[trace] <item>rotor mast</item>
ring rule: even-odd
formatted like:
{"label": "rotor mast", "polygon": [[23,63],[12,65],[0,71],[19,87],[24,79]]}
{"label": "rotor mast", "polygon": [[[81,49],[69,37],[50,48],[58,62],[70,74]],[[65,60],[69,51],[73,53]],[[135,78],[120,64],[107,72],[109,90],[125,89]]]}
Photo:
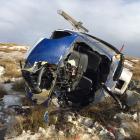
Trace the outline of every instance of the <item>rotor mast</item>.
{"label": "rotor mast", "polygon": [[71,23],[71,24],[74,28],[76,30],[84,32],[88,32],[88,28],[87,30],[82,24],[84,23],[76,21],[75,19],[62,10],[59,10],[56,12],[69,22]]}

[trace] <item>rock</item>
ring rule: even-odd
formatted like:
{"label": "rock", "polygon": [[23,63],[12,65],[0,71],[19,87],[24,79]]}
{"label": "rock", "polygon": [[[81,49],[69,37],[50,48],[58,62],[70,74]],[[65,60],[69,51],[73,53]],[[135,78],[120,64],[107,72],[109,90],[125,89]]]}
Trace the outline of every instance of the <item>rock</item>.
{"label": "rock", "polygon": [[140,94],[134,91],[127,90],[126,95],[127,93],[127,97],[126,102],[128,106],[136,105],[140,100]]}
{"label": "rock", "polygon": [[119,119],[119,120],[123,121],[127,119],[133,119],[133,115],[126,113],[121,112],[121,113],[116,114],[114,117],[115,119]]}
{"label": "rock", "polygon": [[131,136],[126,132],[125,131],[123,128],[119,128],[118,130],[118,134],[117,137],[118,135],[118,140],[124,140],[125,138],[129,138]]}
{"label": "rock", "polygon": [[46,134],[46,130],[44,128],[40,127],[39,128],[39,133],[42,133],[44,136]]}
{"label": "rock", "polygon": [[70,131],[71,136],[72,135],[76,134],[76,127],[73,126]]}
{"label": "rock", "polygon": [[70,115],[67,116],[67,121],[69,122],[73,122],[72,116]]}
{"label": "rock", "polygon": [[104,135],[108,133],[109,132],[105,129],[101,130],[99,134],[102,135]]}
{"label": "rock", "polygon": [[132,115],[133,120],[135,120],[135,122],[138,118],[138,117],[137,113],[136,113]]}
{"label": "rock", "polygon": [[83,118],[79,116],[78,115],[78,120],[77,118],[78,123],[82,123],[83,122]]}
{"label": "rock", "polygon": [[97,123],[96,121],[94,124],[95,127],[98,127],[99,125],[98,121]]}
{"label": "rock", "polygon": [[31,133],[30,129],[29,131],[28,129],[26,133],[30,135]]}
{"label": "rock", "polygon": [[137,90],[135,89],[140,88],[140,81],[134,80],[132,80],[129,85],[128,89],[132,91],[133,90]]}
{"label": "rock", "polygon": [[82,135],[80,139],[81,140],[90,140],[91,138],[90,134],[86,134],[86,133]]}
{"label": "rock", "polygon": [[46,138],[50,138],[54,135],[56,134],[55,125],[52,125],[47,128],[49,129],[46,129],[46,133],[45,136]]}
{"label": "rock", "polygon": [[94,124],[93,123],[92,119],[88,118],[86,118],[83,122],[84,125],[88,127],[90,127]]}
{"label": "rock", "polygon": [[60,107],[60,105],[58,103],[58,99],[57,98],[53,98],[52,101],[52,102],[56,107]]}
{"label": "rock", "polygon": [[64,132],[63,131],[59,131],[59,135],[62,136],[64,136]]}
{"label": "rock", "polygon": [[93,134],[95,132],[94,129],[88,128],[87,127],[87,132],[91,134]]}

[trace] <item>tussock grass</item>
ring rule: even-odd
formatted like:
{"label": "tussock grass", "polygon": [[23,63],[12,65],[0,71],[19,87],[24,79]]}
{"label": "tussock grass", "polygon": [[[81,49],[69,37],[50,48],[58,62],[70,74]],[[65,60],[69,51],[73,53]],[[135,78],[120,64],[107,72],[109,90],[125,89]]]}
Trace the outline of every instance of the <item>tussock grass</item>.
{"label": "tussock grass", "polygon": [[[25,49],[22,49],[22,48],[19,50],[13,46],[23,46],[18,44],[12,43],[0,43],[0,51],[8,53],[11,53],[15,51],[19,51],[23,53],[24,53],[28,50]],[[6,48],[3,48],[3,46],[6,46]]]}
{"label": "tussock grass", "polygon": [[7,92],[1,84],[0,87],[0,98],[4,98],[2,97],[7,94]]}
{"label": "tussock grass", "polygon": [[0,59],[0,65],[4,67],[5,68],[5,72],[3,76],[5,77],[14,78],[12,77],[18,78],[16,77],[21,77],[21,73],[17,64],[15,61],[8,59]]}
{"label": "tussock grass", "polygon": [[140,124],[136,122],[130,120],[130,121],[126,123],[128,123],[128,127],[124,129],[127,129],[125,130],[129,132],[130,136],[131,137],[124,139],[127,140],[140,140]]}
{"label": "tussock grass", "polygon": [[109,124],[115,123],[117,126],[118,121],[117,124],[114,119],[114,115],[115,115],[120,112],[121,112],[120,108],[115,104],[113,99],[110,97],[106,97],[106,99],[102,102],[99,103],[95,105],[91,105],[85,108],[80,111],[80,114],[83,116],[91,118],[96,121],[97,121],[103,125],[103,126],[107,126]]}
{"label": "tussock grass", "polygon": [[25,116],[18,116],[17,118],[17,122],[14,127],[15,130],[13,130],[19,133],[17,134],[21,134],[24,129],[26,131],[29,130],[32,132],[37,132],[39,128],[39,127],[46,128],[46,124],[43,117],[46,110],[46,108],[42,106],[36,106],[32,108],[31,107],[31,112]]}
{"label": "tussock grass", "polygon": [[13,43],[0,43],[0,46],[8,46],[12,47],[13,46],[17,46],[19,44]]}

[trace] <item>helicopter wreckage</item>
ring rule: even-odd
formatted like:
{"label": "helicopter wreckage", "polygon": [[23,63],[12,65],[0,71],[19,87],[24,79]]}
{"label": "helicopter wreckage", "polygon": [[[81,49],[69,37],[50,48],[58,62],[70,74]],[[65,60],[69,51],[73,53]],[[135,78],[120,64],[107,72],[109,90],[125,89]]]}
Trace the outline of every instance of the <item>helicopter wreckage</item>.
{"label": "helicopter wreckage", "polygon": [[40,40],[37,44],[28,51],[26,57],[25,62],[22,66],[22,74],[26,84],[26,96],[30,99],[35,103],[48,105],[53,97],[57,97],[58,103],[62,106],[82,107],[94,102],[95,96],[102,92],[105,94],[109,94],[120,106],[122,109],[127,105],[121,101],[120,96],[124,94],[132,77],[132,73],[130,69],[126,68],[124,65],[124,56],[120,51],[110,44],[98,38],[87,33],[89,31],[84,27],[83,27],[81,22],[78,22],[71,17],[63,11],[59,11],[59,14],[63,16],[67,20],[71,23],[76,30],[57,30],[52,33],[50,39],[44,38]]}

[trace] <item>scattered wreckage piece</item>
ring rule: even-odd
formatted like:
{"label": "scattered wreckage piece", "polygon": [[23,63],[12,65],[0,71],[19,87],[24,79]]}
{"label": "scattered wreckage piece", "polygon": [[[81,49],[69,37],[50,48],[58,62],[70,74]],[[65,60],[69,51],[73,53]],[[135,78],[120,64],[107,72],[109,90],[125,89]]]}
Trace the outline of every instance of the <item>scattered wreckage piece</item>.
{"label": "scattered wreckage piece", "polygon": [[[127,89],[130,82],[132,78],[133,74],[132,71],[134,70],[132,69],[134,66],[135,65],[131,62],[125,59],[124,64],[123,70],[116,84],[115,91],[115,93],[122,94],[124,94]],[[128,66],[132,65],[132,66],[131,70],[130,67]]]}
{"label": "scattered wreckage piece", "polygon": [[63,30],[58,30],[54,31],[49,39],[44,38],[41,40],[33,47],[27,53],[24,65],[21,65],[22,69],[22,74],[25,80],[26,86],[27,95],[34,103],[41,104],[49,104],[53,96],[57,97],[60,105],[63,106],[82,107],[88,105],[93,102],[95,97],[95,93],[100,92],[104,92],[109,94],[123,109],[124,103],[119,99],[118,94],[123,94],[127,88],[132,76],[132,72],[124,67],[124,56],[120,51],[110,44],[96,37],[86,33],[88,31],[75,20],[67,14],[61,10],[60,14],[72,24],[76,29],[81,31]]}

